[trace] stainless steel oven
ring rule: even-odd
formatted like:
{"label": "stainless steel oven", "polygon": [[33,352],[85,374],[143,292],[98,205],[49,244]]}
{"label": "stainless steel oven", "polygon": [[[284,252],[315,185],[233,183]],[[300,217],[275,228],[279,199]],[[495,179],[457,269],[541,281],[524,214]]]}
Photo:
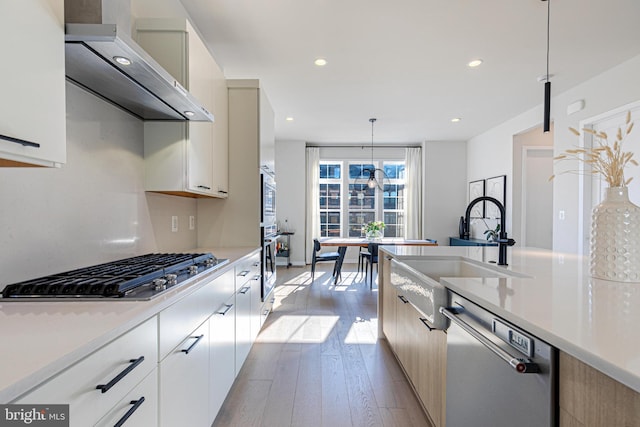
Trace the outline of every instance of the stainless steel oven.
{"label": "stainless steel oven", "polygon": [[261,228],[261,241],[263,242],[262,253],[262,289],[261,296],[263,301],[266,301],[275,286],[276,278],[276,250],[278,235],[276,216],[276,184],[273,175],[263,170],[261,170]]}

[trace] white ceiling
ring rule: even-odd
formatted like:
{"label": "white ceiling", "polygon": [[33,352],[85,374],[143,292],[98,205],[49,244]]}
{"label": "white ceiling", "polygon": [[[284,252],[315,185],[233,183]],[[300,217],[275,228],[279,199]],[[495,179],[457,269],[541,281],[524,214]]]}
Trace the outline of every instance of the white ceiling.
{"label": "white ceiling", "polygon": [[[539,0],[310,0],[181,0],[228,78],[258,78],[271,102],[276,114],[276,139],[326,143],[357,143],[371,141],[370,117],[376,117],[375,142],[419,142],[425,140],[466,140],[543,102],[543,85],[536,78],[546,73],[546,43],[547,3]],[[558,94],[640,53],[640,0],[551,0],[550,69],[553,93]],[[465,65],[474,58],[483,58],[484,64],[475,70]],[[312,64],[316,57],[327,58],[328,64],[321,68]],[[452,117],[462,117],[461,123],[450,123]],[[284,120],[287,116],[295,118],[291,123]]]}

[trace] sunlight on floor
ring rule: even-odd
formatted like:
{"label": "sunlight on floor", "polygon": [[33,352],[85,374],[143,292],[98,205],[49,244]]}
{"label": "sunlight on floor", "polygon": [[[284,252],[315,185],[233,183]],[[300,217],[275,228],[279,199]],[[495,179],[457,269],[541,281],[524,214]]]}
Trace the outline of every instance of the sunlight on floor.
{"label": "sunlight on floor", "polygon": [[283,315],[263,329],[258,338],[259,342],[272,343],[320,343],[325,342],[338,321],[340,316],[334,315]]}

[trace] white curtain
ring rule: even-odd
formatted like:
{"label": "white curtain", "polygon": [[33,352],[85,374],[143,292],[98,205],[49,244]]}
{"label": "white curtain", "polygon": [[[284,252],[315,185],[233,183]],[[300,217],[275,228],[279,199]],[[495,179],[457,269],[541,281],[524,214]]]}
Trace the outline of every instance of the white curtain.
{"label": "white curtain", "polygon": [[307,157],[306,162],[307,173],[306,182],[306,220],[307,226],[305,250],[305,257],[307,265],[311,263],[313,247],[313,239],[320,236],[319,199],[319,180],[320,158],[320,152],[319,147],[307,147],[306,152]]}
{"label": "white curtain", "polygon": [[422,239],[422,215],[421,211],[422,201],[422,163],[421,148],[406,148],[405,155],[405,174],[406,178],[405,189],[405,239]]}

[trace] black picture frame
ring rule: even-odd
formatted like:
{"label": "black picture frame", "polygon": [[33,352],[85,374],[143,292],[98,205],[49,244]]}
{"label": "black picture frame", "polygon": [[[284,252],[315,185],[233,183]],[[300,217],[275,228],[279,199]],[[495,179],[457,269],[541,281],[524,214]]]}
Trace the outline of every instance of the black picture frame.
{"label": "black picture frame", "polygon": [[[499,201],[502,205],[506,207],[506,174],[485,179],[485,192],[486,196],[492,197]],[[485,218],[495,219],[500,218],[500,213],[498,208],[492,203],[487,203],[485,210]]]}
{"label": "black picture frame", "polygon": [[[485,195],[485,180],[478,180],[469,182],[469,198],[468,203],[477,198]],[[470,218],[484,218],[485,212],[485,202],[481,201],[472,207]]]}

